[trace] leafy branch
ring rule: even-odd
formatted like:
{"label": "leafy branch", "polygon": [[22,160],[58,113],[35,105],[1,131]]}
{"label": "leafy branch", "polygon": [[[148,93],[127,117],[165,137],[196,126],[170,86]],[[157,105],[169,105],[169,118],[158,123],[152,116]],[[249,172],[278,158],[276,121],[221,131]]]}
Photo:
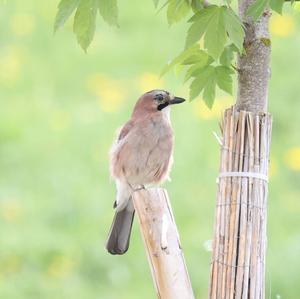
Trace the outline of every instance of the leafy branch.
{"label": "leafy branch", "polygon": [[76,36],[78,42],[84,51],[87,51],[87,49],[91,43],[94,37],[96,27],[97,11],[101,15],[105,22],[106,22],[110,25],[118,26],[118,17],[117,0],[61,0],[58,6],[58,11],[55,18],[54,27],[54,33],[63,26],[70,16],[75,12],[74,20],[73,25],[73,30]]}
{"label": "leafy branch", "polygon": [[[163,75],[174,67],[178,65],[185,71],[184,82],[190,81],[190,99],[192,100],[201,94],[207,106],[212,108],[214,101],[217,87],[222,90],[230,94],[232,93],[232,76],[238,71],[233,62],[237,54],[243,55],[244,51],[243,46],[245,34],[243,23],[235,12],[231,7],[231,0],[224,1],[227,5],[210,5],[208,1],[204,0],[167,0],[160,10],[166,8],[167,21],[171,25],[180,21],[187,17],[188,15],[193,14],[189,20],[190,26],[187,32],[185,45],[185,49],[167,65],[163,69],[161,75]],[[117,0],[61,0],[59,4],[57,13],[54,24],[54,32],[61,28],[70,17],[74,14],[73,30],[80,45],[86,52],[94,37],[98,13],[107,24],[114,26],[118,26],[118,15]],[[255,0],[246,13],[256,21],[260,18],[265,10],[269,8],[281,14],[285,0]],[[155,7],[158,7],[160,0],[153,0]]]}

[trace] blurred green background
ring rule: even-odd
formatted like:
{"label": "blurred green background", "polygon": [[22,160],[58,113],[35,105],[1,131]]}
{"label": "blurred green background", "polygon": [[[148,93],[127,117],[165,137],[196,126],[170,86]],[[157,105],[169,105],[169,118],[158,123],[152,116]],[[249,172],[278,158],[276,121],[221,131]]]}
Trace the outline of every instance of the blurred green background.
{"label": "blurred green background", "polygon": [[[87,55],[78,46],[71,31],[71,22],[53,37],[52,28],[57,2],[10,0],[0,5],[0,271],[0,299],[30,298],[57,299],[81,298],[122,299],[155,298],[150,272],[137,224],[134,224],[130,250],[123,256],[111,256],[103,248],[113,215],[112,206],[116,190],[108,175],[108,152],[117,128],[128,119],[133,105],[139,95],[154,88],[163,88],[183,97],[188,95],[187,86],[182,86],[182,79],[173,73],[159,80],[158,74],[165,63],[179,53],[183,47],[186,28],[184,23],[169,27],[164,12],[156,13],[152,1],[120,0],[120,28],[111,28],[98,18],[96,37]],[[268,227],[267,298],[299,298],[300,254],[300,146],[299,100],[300,38],[299,14],[288,10],[284,17],[273,15],[270,27],[272,35],[272,75],[270,85],[270,110],[274,116],[273,139],[271,158]],[[173,109],[172,119],[176,137],[175,158],[171,182],[166,184],[177,221],[194,290],[198,299],[207,297],[210,257],[206,244],[212,237],[216,188],[215,179],[218,173],[219,149],[212,131],[219,132],[218,121],[222,111],[232,103],[234,99],[220,93],[212,111],[208,110],[200,99]]]}

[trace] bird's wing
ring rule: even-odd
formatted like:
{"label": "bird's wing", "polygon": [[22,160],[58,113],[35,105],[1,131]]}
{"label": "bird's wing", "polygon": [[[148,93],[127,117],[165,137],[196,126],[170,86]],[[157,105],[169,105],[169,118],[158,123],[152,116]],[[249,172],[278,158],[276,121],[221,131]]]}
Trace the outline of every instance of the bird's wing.
{"label": "bird's wing", "polygon": [[128,138],[129,133],[134,129],[134,124],[132,120],[130,120],[120,129],[116,140],[113,144],[110,151],[110,168],[111,176],[115,178],[121,176],[122,172],[122,166],[119,161],[120,159],[120,154],[122,150],[127,143],[126,141],[126,137]]}
{"label": "bird's wing", "polygon": [[117,141],[119,141],[123,139],[129,132],[130,130],[133,126],[133,121],[131,120],[127,122],[121,129],[119,133]]}

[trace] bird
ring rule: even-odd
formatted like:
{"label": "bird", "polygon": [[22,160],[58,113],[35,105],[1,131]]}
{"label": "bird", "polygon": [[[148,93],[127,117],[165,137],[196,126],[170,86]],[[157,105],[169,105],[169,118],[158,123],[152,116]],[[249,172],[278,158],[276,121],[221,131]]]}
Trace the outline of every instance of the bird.
{"label": "bird", "polygon": [[111,177],[115,180],[117,192],[116,199],[114,203],[115,213],[106,244],[106,248],[109,253],[115,255],[119,255],[123,254],[128,250],[133,220],[135,211],[132,199],[133,192],[151,185],[158,185],[164,182],[169,177],[169,173],[173,162],[173,148],[174,138],[170,118],[170,106],[185,102],[183,98],[174,96],[167,91],[157,89],[144,93],[138,100],[135,105],[130,119],[120,129],[116,140],[113,144],[110,151],[110,169]]}

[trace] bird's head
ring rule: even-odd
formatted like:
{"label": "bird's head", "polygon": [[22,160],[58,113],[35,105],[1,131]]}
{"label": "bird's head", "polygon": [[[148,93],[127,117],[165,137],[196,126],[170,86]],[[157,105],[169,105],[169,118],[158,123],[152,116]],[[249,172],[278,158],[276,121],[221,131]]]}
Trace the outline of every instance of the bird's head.
{"label": "bird's head", "polygon": [[134,108],[134,110],[133,115],[137,116],[137,117],[145,114],[152,113],[163,112],[168,109],[166,108],[168,107],[175,104],[184,103],[185,99],[171,95],[168,91],[162,90],[152,90],[142,95],[137,102]]}

